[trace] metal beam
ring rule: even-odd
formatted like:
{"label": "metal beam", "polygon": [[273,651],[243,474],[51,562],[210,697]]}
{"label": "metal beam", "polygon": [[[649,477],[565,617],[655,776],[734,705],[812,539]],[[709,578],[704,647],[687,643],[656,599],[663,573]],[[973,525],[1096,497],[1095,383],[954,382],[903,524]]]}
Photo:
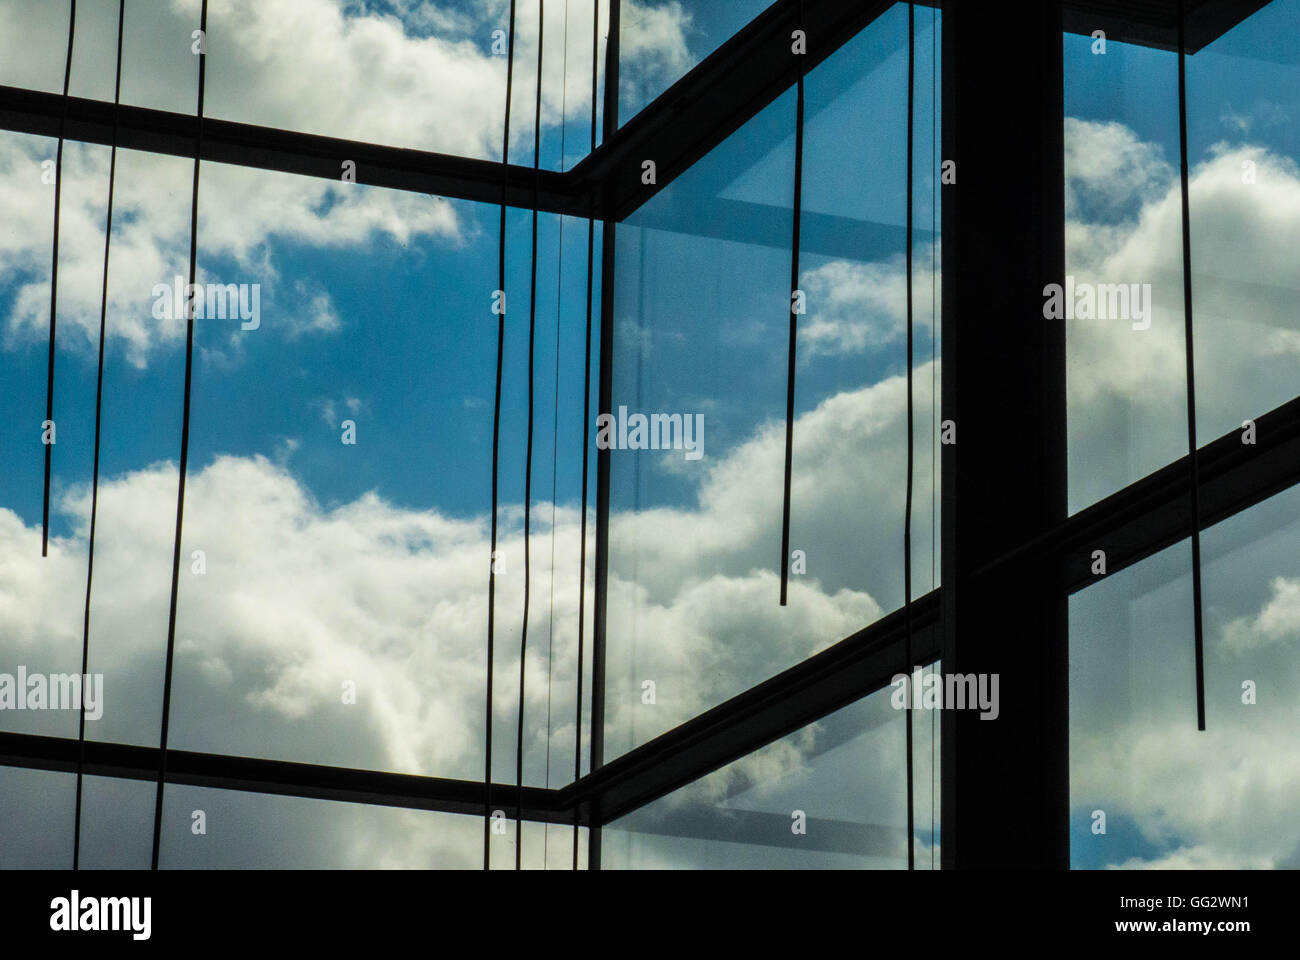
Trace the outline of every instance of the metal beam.
{"label": "metal beam", "polygon": [[[417,776],[301,763],[168,750],[166,782],[202,787],[482,816],[483,785],[478,782]],[[77,739],[0,732],[0,765],[73,773],[77,769],[78,747]],[[155,782],[159,768],[158,748],[89,741],[85,745],[85,774]],[[513,783],[493,786],[493,795],[503,809],[512,810],[520,804],[524,820],[573,825],[573,815],[557,805],[558,791],[526,786],[519,794]]]}
{"label": "metal beam", "polygon": [[[955,443],[943,445],[942,578],[945,599],[943,669],[947,673],[999,676],[1001,712],[993,723],[970,710],[943,710],[943,867],[1002,867],[1063,868],[1068,866],[1068,606],[1051,556],[1033,567],[990,567],[988,561],[1056,527],[1066,516],[1065,327],[1042,319],[1042,289],[1065,276],[1064,86],[1061,0],[1012,0],[998,5],[996,16],[978,0],[951,0],[943,10],[944,158],[956,163],[956,183],[943,186],[943,419],[955,423]],[[982,42],[994,35],[1015,55],[990,59]],[[1017,157],[1017,177],[1006,177],[1007,156]]]}
{"label": "metal beam", "polygon": [[[800,728],[887,685],[893,675],[906,671],[906,618],[900,609],[826,650],[610,762],[560,791],[560,804],[576,807],[593,826],[608,823],[631,811]],[[913,663],[931,663],[939,653],[938,591],[913,602]]]}
{"label": "metal beam", "polygon": [[[355,162],[356,183],[494,204],[500,204],[504,182],[507,204],[531,209],[536,185],[538,210],[581,217],[588,215],[587,198],[571,175],[513,165],[503,168],[500,163],[302,133],[204,117],[201,159],[211,161],[340,181],[345,160]],[[65,136],[70,140],[111,145],[116,111],[118,121],[117,142],[119,147],[193,159],[196,147],[199,122],[195,116],[69,96]],[[57,138],[65,101],[61,95],[0,85],[0,129]]]}

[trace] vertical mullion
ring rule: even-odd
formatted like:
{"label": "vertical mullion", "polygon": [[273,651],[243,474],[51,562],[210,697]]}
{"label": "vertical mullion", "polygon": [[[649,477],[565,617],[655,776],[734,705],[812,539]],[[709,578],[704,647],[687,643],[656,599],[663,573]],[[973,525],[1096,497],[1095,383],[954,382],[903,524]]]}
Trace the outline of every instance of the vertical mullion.
{"label": "vertical mullion", "polygon": [[[595,588],[592,662],[591,754],[590,770],[594,772],[603,765],[604,742],[606,644],[610,476],[610,450],[600,448],[597,455],[597,515]],[[603,221],[601,261],[601,310],[599,400],[599,414],[610,414],[612,405],[613,320],[615,284],[615,222],[611,219]],[[609,0],[603,104],[603,142],[608,143],[618,130],[619,40],[621,17],[621,0]],[[588,869],[600,870],[602,819],[596,811],[590,818],[588,857]],[[603,206],[608,211],[611,192],[607,192]]]}
{"label": "vertical mullion", "polygon": [[1191,259],[1189,175],[1186,92],[1185,6],[1183,0],[1178,1],[1178,79],[1183,282],[1189,478],[1190,498],[1194,639],[1197,727],[1199,732],[1206,729],[1203,635],[1199,478],[1199,461],[1197,443],[1194,347],[1194,325]]}

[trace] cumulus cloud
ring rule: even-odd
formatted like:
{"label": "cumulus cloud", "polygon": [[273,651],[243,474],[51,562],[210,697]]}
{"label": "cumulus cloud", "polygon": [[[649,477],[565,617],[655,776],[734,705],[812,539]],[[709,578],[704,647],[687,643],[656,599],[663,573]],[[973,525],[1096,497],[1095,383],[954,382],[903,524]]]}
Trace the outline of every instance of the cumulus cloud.
{"label": "cumulus cloud", "polygon": [[[906,259],[900,255],[888,260],[867,263],[843,260],[831,261],[803,274],[801,282],[810,303],[807,319],[800,324],[800,358],[805,362],[821,355],[839,356],[856,354],[879,349],[906,336]],[[913,266],[914,330],[928,330],[932,323],[929,308],[932,291],[941,288],[940,279],[930,266],[937,254],[936,244],[916,247]]]}
{"label": "cumulus cloud", "polygon": [[[505,110],[506,58],[493,52],[494,31],[509,29],[510,0],[473,0],[460,4],[428,0],[276,0],[211,0],[208,9],[206,113],[220,118],[483,159],[499,159]],[[602,39],[609,19],[605,2],[547,3],[541,37],[538,26],[539,0],[517,0],[512,144],[531,144],[539,39],[543,39],[542,124],[549,128],[591,109],[592,17],[599,15]],[[199,0],[127,3],[123,95],[130,104],[192,113],[198,88],[190,35],[199,22]],[[676,2],[661,4],[624,0],[621,50],[628,82],[662,88],[694,65],[685,38],[691,19]],[[46,90],[61,90],[67,21],[23,0],[0,2],[0,82]],[[117,4],[82,2],[74,51],[73,94],[112,99]]]}
{"label": "cumulus cloud", "polygon": [[[1153,307],[1151,329],[1135,330],[1129,319],[1067,321],[1071,508],[1078,509],[1186,454],[1186,400],[1180,185],[1159,151],[1119,124],[1074,120],[1067,122],[1067,272],[1083,283],[1151,284]],[[1216,144],[1189,173],[1199,441],[1202,445],[1294,397],[1295,369],[1300,356],[1300,331],[1292,305],[1300,283],[1300,263],[1290,254],[1300,243],[1300,172],[1293,160],[1251,143]],[[1248,164],[1254,171],[1254,182],[1243,176]]]}
{"label": "cumulus cloud", "polygon": [[1243,652],[1257,645],[1269,645],[1300,640],[1300,578],[1291,579],[1276,576],[1271,583],[1272,596],[1255,617],[1234,619],[1224,626],[1223,641],[1226,648],[1235,653]]}
{"label": "cumulus cloud", "polygon": [[[363,247],[381,236],[403,244],[422,237],[454,245],[474,225],[463,223],[451,201],[209,163],[202,168],[200,198],[200,282],[272,284],[279,276],[270,243],[307,243],[321,249]],[[155,348],[183,339],[186,325],[177,310],[169,317],[154,316],[153,287],[188,277],[189,219],[192,162],[120,151],[114,198],[114,231],[110,265],[107,337],[124,342],[131,363],[144,368]],[[42,162],[53,158],[53,140],[7,133],[0,136],[0,205],[10,214],[0,235],[0,288],[12,289],[5,331],[10,341],[48,336],[53,187],[42,183]],[[59,327],[63,340],[93,353],[98,337],[109,154],[107,147],[66,143],[60,216]],[[341,322],[326,290],[301,286],[281,303],[285,336],[333,332]]]}
{"label": "cumulus cloud", "polygon": [[[171,740],[174,747],[474,779],[482,774],[488,541],[487,517],[460,519],[394,505],[371,493],[349,503],[325,507],[293,476],[291,451],[282,458],[220,456],[188,477]],[[614,539],[639,538],[641,555],[610,559],[611,643],[637,656],[636,670],[610,677],[607,735],[615,751],[649,738],[864,626],[882,613],[870,582],[851,588],[856,574],[827,547],[820,576],[793,580],[789,607],[776,617],[777,578],[767,546],[772,519],[755,522],[751,474],[760,469],[778,485],[783,434],[769,424],[700,476],[697,504],[611,518]],[[100,480],[91,669],[105,671],[109,700],[91,737],[149,743],[156,736],[174,517],[158,505],[175,501],[175,465],[163,463]],[[49,559],[40,559],[39,529],[0,509],[0,630],[5,658],[37,669],[72,669],[80,651],[80,621],[66,600],[83,592],[90,492],[75,487],[57,503],[73,532],[52,540]],[[579,555],[580,517],[568,506],[535,505],[533,517],[533,592],[526,698],[528,781],[546,782],[543,757],[549,743],[556,778],[573,750],[578,581],[557,571],[549,606],[539,588],[548,582],[551,538],[560,567]],[[835,497],[862,497],[861,478],[893,436],[903,411],[901,381],[897,379],[828,401],[799,419],[796,456],[835,467],[795,489],[795,507],[812,523],[848,527],[841,536],[897,540],[890,511],[865,515],[855,528],[834,505]],[[521,625],[522,515],[518,505],[503,508],[498,589],[495,713],[498,754],[512,757]],[[64,718],[43,715],[27,730],[68,735]],[[642,704],[639,671],[659,681],[658,705]],[[782,768],[800,762],[796,753],[759,759]],[[341,701],[344,682],[356,684],[357,704]]]}

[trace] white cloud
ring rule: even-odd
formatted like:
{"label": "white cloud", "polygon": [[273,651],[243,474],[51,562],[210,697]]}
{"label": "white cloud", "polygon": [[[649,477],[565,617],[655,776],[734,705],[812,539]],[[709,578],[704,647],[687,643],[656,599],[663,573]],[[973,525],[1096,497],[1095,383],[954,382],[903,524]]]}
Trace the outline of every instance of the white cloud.
{"label": "white cloud", "polygon": [[1271,583],[1272,596],[1256,616],[1234,619],[1225,625],[1222,640],[1225,647],[1233,653],[1241,653],[1256,647],[1300,640],[1300,578],[1275,577]]}
{"label": "white cloud", "polygon": [[[212,164],[202,169],[200,192],[200,282],[275,284],[279,276],[268,245],[272,240],[331,248],[362,248],[381,235],[406,244],[420,236],[455,244],[472,225],[462,223],[453,204],[443,199]],[[124,341],[130,362],[142,368],[155,348],[184,339],[184,320],[153,318],[153,286],[188,277],[192,162],[120,151],[114,199],[114,230],[110,266],[108,337]],[[0,232],[0,286],[12,286],[14,300],[4,327],[10,341],[48,336],[53,187],[41,183],[41,161],[53,157],[53,140],[6,133],[0,136],[0,206],[8,212],[5,231]],[[98,338],[109,149],[68,142],[65,146],[60,221],[59,311],[61,339],[93,353]],[[285,296],[283,328],[287,336],[336,330],[339,322],[336,311],[324,290],[295,288],[307,301],[304,313],[295,296]],[[263,299],[263,322],[269,329],[281,326]],[[223,259],[234,266],[215,275],[208,266]]]}

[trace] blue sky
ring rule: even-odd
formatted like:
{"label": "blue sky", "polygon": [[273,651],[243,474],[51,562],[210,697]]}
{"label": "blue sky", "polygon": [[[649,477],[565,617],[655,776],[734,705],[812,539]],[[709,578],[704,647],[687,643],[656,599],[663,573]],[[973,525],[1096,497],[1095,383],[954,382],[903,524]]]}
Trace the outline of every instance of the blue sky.
{"label": "blue sky", "polygon": [[[261,328],[197,320],[186,544],[210,550],[211,574],[182,582],[176,745],[450,776],[479,776],[495,329],[498,208],[204,164],[200,193],[199,268],[208,279],[261,285]],[[811,308],[801,324],[792,536],[809,550],[810,573],[784,611],[776,607],[794,105],[788,92],[619,229],[614,405],[706,416],[704,461],[631,452],[614,458],[608,740],[612,752],[633,746],[854,631],[901,602],[904,347],[901,322],[906,7],[897,6],[808,77],[803,278]],[[54,467],[56,556],[41,566],[29,549],[40,521],[46,342],[39,282],[49,269],[51,190],[38,177],[54,141],[0,133],[0,202],[15,212],[0,230],[1,386],[11,414],[0,422],[0,551],[12,549],[13,588],[0,596],[4,636],[33,669],[79,658],[85,549],[76,490],[89,481],[107,148],[68,148],[64,197]],[[156,737],[174,478],[179,439],[184,341],[148,318],[152,285],[188,271],[190,164],[121,152],[111,278],[100,481],[108,486],[91,649],[122,689],[103,737],[145,743]],[[482,24],[380,31],[381,57],[365,58],[344,22],[316,16],[299,52],[339,66],[283,100],[284,62],[235,28],[272,7],[216,0],[211,100],[229,118],[336,126],[347,136],[413,139],[434,148],[492,157],[500,142]],[[572,769],[586,222],[539,218],[535,369],[534,526],[527,783],[565,782]],[[1161,164],[1177,164],[1176,92],[1171,54],[1112,45],[1105,59],[1092,56],[1087,38],[1066,37],[1067,113],[1112,186],[1109,165],[1141,160],[1115,207],[1082,174],[1080,223],[1102,239],[1080,253],[1080,270],[1164,271],[1168,252]],[[1176,405],[1181,341],[1157,328],[1149,341],[1102,339],[1079,352],[1086,375],[1072,399],[1072,473],[1105,483],[1185,445]],[[1297,157],[1294,0],[1285,0],[1189,63],[1193,165],[1212,160],[1216,141]],[[512,210],[508,223],[508,298],[501,451],[502,536],[515,573],[499,585],[497,746],[501,778],[512,778],[518,645],[531,214]],[[1286,318],[1247,301],[1276,344],[1213,322],[1204,328],[1206,422],[1224,429],[1295,394]],[[917,10],[918,503],[928,503],[932,177],[929,10]],[[763,5],[700,2],[643,21],[647,70],[625,94],[627,108],[661,90]],[[1288,249],[1295,178],[1281,160],[1261,165],[1268,204],[1219,190],[1232,179],[1210,163],[1195,188],[1194,229],[1237,224]],[[132,41],[158,54],[132,81],[136,101],[158,106],[185,99],[166,38],[186,22],[186,2],[173,0]],[[1266,637],[1290,589],[1263,583],[1223,596],[1211,622]],[[571,86],[545,83],[544,166],[560,165],[558,107],[570,107],[565,164],[586,150],[587,109]],[[1283,291],[1295,286],[1294,262],[1216,251],[1209,266]],[[0,50],[0,82],[50,86],[49,57]],[[517,92],[515,162],[531,162],[531,92]],[[357,676],[374,695],[353,715],[337,706],[338,678]],[[929,589],[929,510],[917,510],[918,586]],[[1117,840],[1142,835],[1150,810],[1113,816]],[[1254,562],[1286,580],[1286,538]],[[1129,129],[1132,154],[1106,153],[1122,139],[1098,126],[1113,121]],[[409,90],[393,80],[410,61],[431,65]],[[1189,813],[1178,836],[1207,844],[1208,828]],[[102,76],[103,44],[85,47],[87,75]],[[659,707],[642,709],[639,684],[658,679]],[[437,35],[465,38],[466,49],[411,45]],[[357,446],[339,442],[343,419],[357,422]],[[1125,843],[1129,855],[1161,855],[1168,847]],[[444,77],[465,77],[463,96],[445,96]],[[323,0],[292,0],[319,13]]]}

